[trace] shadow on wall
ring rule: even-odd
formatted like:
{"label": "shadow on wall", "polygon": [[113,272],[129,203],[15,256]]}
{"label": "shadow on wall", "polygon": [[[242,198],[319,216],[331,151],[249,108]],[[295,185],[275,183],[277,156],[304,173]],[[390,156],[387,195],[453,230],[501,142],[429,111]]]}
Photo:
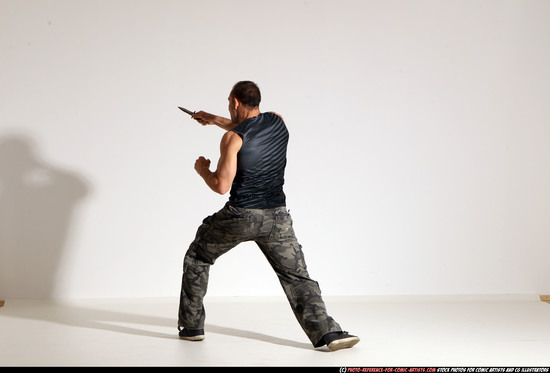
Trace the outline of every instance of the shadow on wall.
{"label": "shadow on wall", "polygon": [[15,298],[48,298],[53,296],[57,272],[71,228],[71,221],[78,204],[89,191],[89,187],[82,177],[74,173],[59,169],[41,159],[37,153],[35,144],[29,137],[20,135],[0,136],[0,299]]}

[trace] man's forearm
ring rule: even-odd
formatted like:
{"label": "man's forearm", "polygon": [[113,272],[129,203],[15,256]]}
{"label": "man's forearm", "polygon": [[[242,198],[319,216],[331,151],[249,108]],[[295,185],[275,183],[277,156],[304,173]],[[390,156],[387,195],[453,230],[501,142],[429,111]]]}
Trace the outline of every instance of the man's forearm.
{"label": "man's forearm", "polygon": [[199,173],[199,174],[204,180],[208,186],[211,190],[217,193],[222,194],[220,189],[219,186],[220,186],[219,179],[216,173],[211,171],[207,169],[203,170]]}
{"label": "man's forearm", "polygon": [[215,116],[215,118],[213,121],[214,124],[223,129],[227,131],[231,130],[237,126],[233,123],[231,119],[218,116]]}
{"label": "man's forearm", "polygon": [[199,172],[199,174],[204,180],[209,187],[213,190],[214,190],[217,184],[217,179],[214,173],[207,169],[204,169]]}
{"label": "man's forearm", "polygon": [[205,125],[215,125],[227,131],[228,131],[236,127],[236,124],[233,123],[232,120],[227,118],[208,113],[203,111],[199,111],[193,115],[193,119],[197,120],[200,124]]}

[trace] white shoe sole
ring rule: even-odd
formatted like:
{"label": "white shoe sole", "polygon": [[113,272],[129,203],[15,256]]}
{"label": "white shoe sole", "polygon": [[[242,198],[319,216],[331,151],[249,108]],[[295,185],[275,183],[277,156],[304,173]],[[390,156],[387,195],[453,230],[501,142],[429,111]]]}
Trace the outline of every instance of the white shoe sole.
{"label": "white shoe sole", "polygon": [[203,335],[198,335],[196,336],[180,336],[179,338],[183,340],[192,341],[201,341],[205,339],[205,336]]}
{"label": "white shoe sole", "polygon": [[354,337],[349,337],[335,340],[328,345],[329,350],[334,352],[335,351],[343,349],[350,348],[356,344],[360,341],[360,337],[352,336]]}

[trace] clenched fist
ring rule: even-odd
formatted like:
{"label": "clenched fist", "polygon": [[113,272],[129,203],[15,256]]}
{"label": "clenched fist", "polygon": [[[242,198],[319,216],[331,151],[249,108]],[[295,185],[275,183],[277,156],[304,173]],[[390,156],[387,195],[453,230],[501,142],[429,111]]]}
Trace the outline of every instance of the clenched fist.
{"label": "clenched fist", "polygon": [[215,124],[216,116],[206,112],[202,111],[197,111],[199,112],[194,113],[192,117],[194,119],[204,126],[206,125],[210,125]]}
{"label": "clenched fist", "polygon": [[202,176],[204,176],[203,175],[205,171],[209,171],[209,169],[211,162],[210,160],[205,158],[201,155],[196,161],[194,167],[198,174]]}

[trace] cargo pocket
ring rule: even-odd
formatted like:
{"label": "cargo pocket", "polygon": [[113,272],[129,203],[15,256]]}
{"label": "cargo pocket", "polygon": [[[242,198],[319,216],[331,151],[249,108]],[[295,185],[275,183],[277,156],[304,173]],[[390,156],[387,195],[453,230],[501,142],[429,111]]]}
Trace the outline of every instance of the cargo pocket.
{"label": "cargo pocket", "polygon": [[294,237],[294,233],[292,221],[291,217],[289,213],[285,211],[280,211],[275,214],[273,227],[269,238],[272,240],[286,239]]}

